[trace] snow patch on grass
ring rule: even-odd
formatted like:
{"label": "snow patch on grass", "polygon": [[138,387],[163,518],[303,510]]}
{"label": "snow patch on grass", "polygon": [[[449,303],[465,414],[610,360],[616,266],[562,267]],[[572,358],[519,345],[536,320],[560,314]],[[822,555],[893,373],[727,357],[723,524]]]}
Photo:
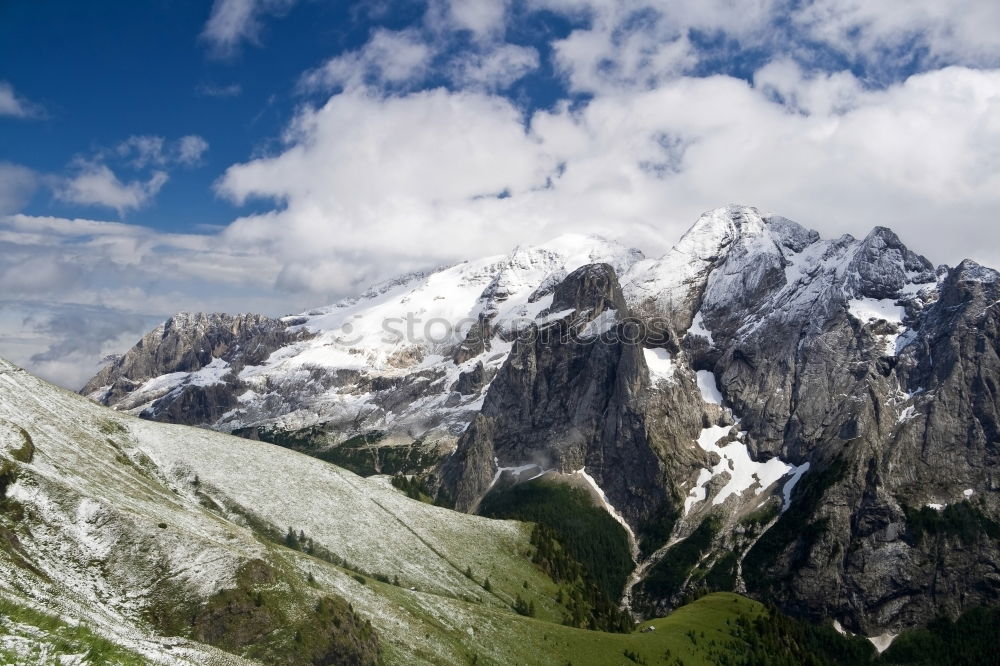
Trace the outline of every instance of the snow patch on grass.
{"label": "snow patch on grass", "polygon": [[[510,608],[515,593],[527,595],[554,617],[561,612],[549,596],[555,586],[523,554],[529,550],[530,525],[471,516],[411,500],[380,479],[367,480],[315,459],[282,448],[201,429],[138,420],[49,385],[0,361],[0,422],[16,422],[30,433],[36,445],[36,455],[7,489],[7,498],[24,506],[30,531],[20,536],[28,560],[48,577],[48,581],[17,565],[0,549],[0,595],[29,596],[49,611],[86,622],[102,635],[158,664],[241,664],[245,661],[189,640],[156,636],[142,619],[150,605],[172,590],[195,601],[233,586],[235,573],[249,559],[262,559],[284,572],[291,559],[303,561],[303,585],[308,572],[328,591],[338,591],[372,622],[389,646],[387,663],[458,663],[467,656],[450,632],[475,628],[477,648],[485,656],[508,647],[503,637],[517,617]],[[330,563],[274,544],[246,527],[282,533],[290,527],[370,575],[364,584]],[[400,587],[372,580],[374,575],[400,580]],[[486,577],[492,581],[492,593],[481,587]],[[205,508],[218,501],[216,512]]]}

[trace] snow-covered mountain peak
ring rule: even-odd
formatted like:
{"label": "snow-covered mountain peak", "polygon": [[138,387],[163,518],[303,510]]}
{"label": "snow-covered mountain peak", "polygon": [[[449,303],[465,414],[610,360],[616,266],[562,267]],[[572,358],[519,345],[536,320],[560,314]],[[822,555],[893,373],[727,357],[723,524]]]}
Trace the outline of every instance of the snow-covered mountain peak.
{"label": "snow-covered mountain peak", "polygon": [[672,250],[696,259],[709,260],[720,255],[723,250],[739,237],[750,237],[759,236],[765,232],[765,222],[756,208],[733,204],[705,212],[681,238]]}
{"label": "snow-covered mountain peak", "polygon": [[731,205],[706,212],[662,259],[636,263],[623,280],[623,289],[630,304],[651,315],[668,318],[679,334],[691,329],[710,340],[714,333],[742,337],[754,333],[766,316],[792,321],[815,306],[840,311],[855,301],[871,300],[880,302],[882,309],[894,309],[897,300],[911,298],[936,284],[936,274],[929,261],[906,248],[895,233],[885,227],[876,227],[862,241],[848,235],[832,240],[822,240],[817,232],[781,216],[761,213],[754,207]]}
{"label": "snow-covered mountain peak", "polygon": [[621,274],[637,261],[643,260],[644,254],[638,249],[628,247],[617,241],[608,239],[598,234],[565,233],[542,244],[538,248],[554,252],[561,257],[566,271],[570,272],[584,265],[594,263],[609,263]]}
{"label": "snow-covered mountain peak", "polygon": [[746,276],[753,283],[764,273],[783,268],[788,262],[784,255],[799,252],[819,238],[818,234],[782,217],[763,215],[754,207],[732,204],[703,213],[698,220],[664,256],[654,261],[639,262],[622,278],[622,287],[628,302],[642,310],[671,318],[678,331],[687,329],[694,318],[710,275],[718,266],[727,265],[724,282],[735,281],[732,285],[719,283],[720,292],[736,287],[742,292]]}
{"label": "snow-covered mountain peak", "polygon": [[717,259],[732,251],[733,247],[742,247],[746,254],[777,254],[798,253],[821,238],[819,234],[785,217],[761,212],[755,207],[733,204],[703,213],[698,220],[681,238],[671,251],[687,255],[703,261]]}
{"label": "snow-covered mountain peak", "polygon": [[[507,254],[475,259],[424,273],[413,273],[372,286],[363,295],[282,319],[288,344],[269,346],[266,355],[249,362],[214,358],[244,341],[219,332],[234,329],[234,322],[203,315],[178,315],[178,321],[199,331],[198,335],[173,335],[178,341],[189,340],[200,353],[170,364],[169,373],[155,371],[158,361],[138,347],[128,368],[134,373],[114,396],[107,389],[115,382],[109,370],[87,393],[102,401],[115,396],[118,406],[156,418],[168,404],[183,404],[185,394],[213,386],[229,397],[217,404],[212,403],[210,419],[221,428],[236,428],[264,422],[280,422],[290,428],[323,421],[351,421],[359,429],[395,430],[414,419],[422,421],[419,429],[464,427],[469,414],[478,409],[490,379],[508,355],[514,336],[551,305],[553,289],[573,270],[592,263],[607,263],[621,275],[643,257],[640,251],[598,236],[566,233],[543,244],[519,246]],[[117,400],[118,394],[127,389],[128,400]],[[165,339],[163,326],[153,336]]]}

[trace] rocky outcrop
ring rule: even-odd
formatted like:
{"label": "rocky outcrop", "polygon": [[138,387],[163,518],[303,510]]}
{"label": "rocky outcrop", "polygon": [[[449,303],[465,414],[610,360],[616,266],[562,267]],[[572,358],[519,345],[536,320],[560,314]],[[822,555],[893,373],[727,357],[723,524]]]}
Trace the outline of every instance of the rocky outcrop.
{"label": "rocky outcrop", "polygon": [[[233,406],[242,387],[237,377],[242,367],[260,364],[275,350],[303,337],[302,333],[289,333],[287,325],[281,321],[254,314],[231,314],[181,313],[172,317],[142,338],[133,348],[100,371],[80,392],[106,405],[114,405],[127,409],[131,407],[130,395],[150,380],[174,375],[179,381],[163,381],[160,395],[154,395],[152,404],[143,414],[156,420],[193,424],[212,423]],[[150,402],[150,394],[145,394],[142,400]]]}
{"label": "rocky outcrop", "polygon": [[[637,601],[661,614],[700,585],[725,583],[813,619],[834,617],[852,631],[873,635],[923,624],[937,615],[1000,602],[1000,511],[995,494],[1000,421],[997,322],[1000,282],[995,272],[967,261],[955,269],[939,268],[906,248],[894,233],[880,226],[860,241],[849,236],[828,240],[784,218],[761,216],[755,209],[731,207],[707,214],[663,260],[634,266],[625,278],[624,299],[587,287],[593,267],[576,272],[557,287],[550,312],[570,312],[548,327],[598,328],[604,311],[634,312],[645,326],[657,322],[673,334],[674,384],[652,385],[642,347],[582,347],[580,340],[544,339],[545,326],[517,344],[491,386],[485,404],[443,470],[443,486],[460,508],[472,509],[495,480],[499,469],[532,463],[566,472],[585,467],[632,526],[640,529],[658,516],[673,515],[667,541],[700,543],[680,552],[664,548],[640,568],[658,584],[637,587]],[[685,382],[688,370],[710,371],[737,425],[718,446],[743,445],[754,461],[778,460],[802,474],[797,486],[785,474],[777,483],[788,496],[774,502],[751,488],[714,502],[739,469],[704,474],[719,462],[691,445],[704,432],[727,432],[725,416],[691,398],[698,390]],[[682,553],[693,553],[689,569],[680,566]],[[699,483],[705,499],[687,493]]]}
{"label": "rocky outcrop", "polygon": [[463,395],[468,395],[480,392],[491,380],[496,371],[487,371],[482,362],[478,362],[471,370],[461,372],[452,389]]}
{"label": "rocky outcrop", "polygon": [[[679,451],[676,442],[683,441],[685,451],[700,426],[703,411],[693,399],[677,404],[677,397],[691,397],[692,390],[672,392],[674,401],[651,390],[653,381],[644,356],[645,345],[671,346],[673,342],[665,331],[649,332],[630,316],[614,271],[607,264],[593,264],[574,271],[555,288],[551,307],[541,317],[543,323],[522,333],[489,389],[482,409],[460,439],[455,453],[446,460],[441,473],[444,492],[460,510],[473,510],[495,480],[500,468],[530,464],[564,473],[585,470],[603,489],[609,500],[637,530],[662,513],[672,514],[675,491],[663,461],[676,465],[680,459],[691,465],[691,456],[664,456],[663,450]],[[663,427],[668,406],[679,407],[670,428]]]}

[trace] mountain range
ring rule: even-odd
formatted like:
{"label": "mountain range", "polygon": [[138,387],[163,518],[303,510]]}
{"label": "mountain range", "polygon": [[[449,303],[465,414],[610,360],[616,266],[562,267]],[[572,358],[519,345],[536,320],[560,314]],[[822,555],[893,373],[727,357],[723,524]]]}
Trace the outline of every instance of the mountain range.
{"label": "mountain range", "polygon": [[[307,573],[332,595],[330,605],[356,654],[452,663],[469,659],[434,631],[419,646],[406,639],[427,610],[422,593],[449,600],[476,599],[474,614],[531,602],[553,617],[569,611],[547,595],[560,580],[551,561],[540,569],[524,557],[542,538],[522,522],[497,522],[471,513],[546,522],[536,508],[544,488],[578,488],[610,520],[603,534],[621,534],[626,562],[617,577],[596,574],[597,585],[637,621],[663,616],[704,594],[734,593],[774,605],[784,614],[869,638],[882,650],[901,632],[997,603],[1000,592],[1000,510],[997,493],[1000,273],[971,261],[939,267],[906,248],[890,228],[876,227],[864,238],[826,238],[786,218],[735,204],[704,214],[670,251],[658,259],[605,239],[572,235],[376,285],[360,296],[290,317],[178,313],[100,371],[75,399],[7,367],[8,391],[47,395],[24,413],[26,396],[3,402],[11,452],[23,431],[36,442],[54,418],[94,448],[70,447],[54,434],[43,467],[16,481],[12,501],[31,504],[45,527],[25,543],[70,550],[75,563],[124,546],[158,552],[66,601],[80,612],[93,603],[116,609],[90,619],[109,627],[151,605],[150,571],[176,582],[176,594],[212,599],[249,566],[253,588],[300,585],[281,576]],[[18,595],[39,597],[43,579],[71,587],[82,571],[49,561],[29,566]],[[250,533],[312,543],[326,555],[322,574],[284,550],[252,544]],[[342,565],[387,579],[397,616],[387,619]],[[176,523],[205,546],[198,562],[187,562],[162,539]],[[145,503],[177,505],[163,529],[137,498],[149,492]],[[478,635],[468,643],[485,655],[508,644],[496,636]],[[127,645],[163,655],[163,642],[149,633]],[[85,525],[121,524],[95,539]],[[579,561],[594,556],[563,543]],[[480,573],[497,593],[484,596]]]}

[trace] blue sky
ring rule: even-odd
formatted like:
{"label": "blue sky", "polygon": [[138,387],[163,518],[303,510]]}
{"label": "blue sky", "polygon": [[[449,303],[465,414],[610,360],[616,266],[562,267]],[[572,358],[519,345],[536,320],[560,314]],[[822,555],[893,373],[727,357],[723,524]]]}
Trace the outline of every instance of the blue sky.
{"label": "blue sky", "polygon": [[[6,120],[0,126],[0,152],[7,159],[43,173],[62,173],[74,158],[113,148],[128,137],[151,135],[172,139],[192,134],[205,138],[210,147],[194,167],[170,171],[170,179],[150,204],[125,216],[128,221],[172,231],[197,231],[202,224],[224,225],[234,217],[233,207],[215,196],[210,185],[227,166],[266,149],[280,133],[300,98],[294,91],[298,74],[339,50],[354,48],[365,41],[369,25],[352,17],[350,7],[343,3],[306,3],[263,27],[260,37],[261,48],[241,48],[229,57],[213,57],[211,43],[200,36],[211,9],[207,3],[157,1],[136,3],[14,2],[0,4],[0,55],[4,77],[22,95],[43,107],[45,116],[29,123]],[[56,199],[43,189],[22,209],[30,214],[68,216],[84,214],[106,217],[100,206],[85,208]],[[143,169],[130,169],[124,160],[117,161],[121,179],[146,176]]]}
{"label": "blue sky", "polygon": [[691,0],[462,0],[327,2],[316,0],[242,0],[87,3],[0,2],[0,354],[70,387],[86,381],[106,354],[124,351],[152,324],[180,309],[290,313],[358,292],[373,281],[570,232],[598,233],[633,244],[652,256],[664,251],[702,211],[734,200],[782,213],[828,235],[865,233],[876,224],[887,224],[933,261],[954,263],[966,256],[1000,265],[1000,239],[992,224],[1000,193],[1000,5],[982,0],[859,3],[852,0]]}

